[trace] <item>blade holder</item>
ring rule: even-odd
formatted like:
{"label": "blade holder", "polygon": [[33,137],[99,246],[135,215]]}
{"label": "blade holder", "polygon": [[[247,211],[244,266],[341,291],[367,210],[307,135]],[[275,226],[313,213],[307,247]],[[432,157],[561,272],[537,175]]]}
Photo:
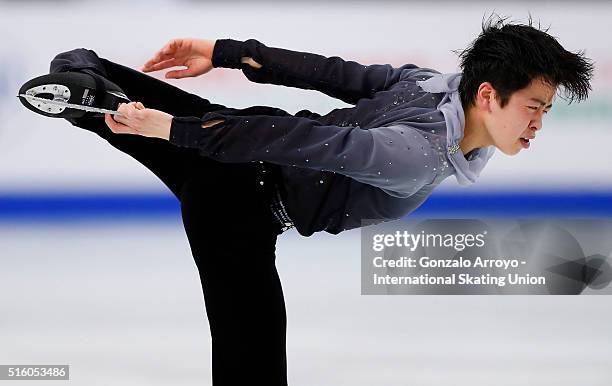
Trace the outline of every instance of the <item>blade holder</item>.
{"label": "blade holder", "polygon": [[[27,90],[25,95],[22,94],[30,104],[38,109],[48,113],[57,114],[63,112],[67,106],[62,106],[61,104],[49,103],[50,99],[38,97],[36,96],[43,94],[51,94],[53,97],[52,101],[67,103],[71,96],[70,89],[66,86],[58,84],[50,84],[46,85],[40,85]],[[28,96],[32,97],[36,97],[36,99],[32,98],[28,98]]]}

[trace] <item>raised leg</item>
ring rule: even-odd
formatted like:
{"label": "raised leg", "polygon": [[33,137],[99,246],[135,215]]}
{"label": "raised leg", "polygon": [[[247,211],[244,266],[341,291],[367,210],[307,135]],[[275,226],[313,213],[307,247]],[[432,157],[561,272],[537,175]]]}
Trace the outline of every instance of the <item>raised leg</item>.
{"label": "raised leg", "polygon": [[[142,102],[146,107],[160,110],[176,116],[202,116],[206,111],[231,110],[222,105],[211,103],[207,100],[135,70],[99,57],[92,50],[76,49],[56,55],[51,63],[50,72],[75,71],[92,72],[105,77],[121,87],[131,100]],[[154,173],[174,194],[178,198],[184,181],[194,166],[194,162],[199,162],[198,167],[216,167],[216,162],[199,155],[196,149],[179,148],[162,139],[123,134],[114,134],[107,126],[102,117],[86,117],[77,119],[69,119],[69,122],[76,126],[95,133],[108,141],[112,146],[134,158]]]}

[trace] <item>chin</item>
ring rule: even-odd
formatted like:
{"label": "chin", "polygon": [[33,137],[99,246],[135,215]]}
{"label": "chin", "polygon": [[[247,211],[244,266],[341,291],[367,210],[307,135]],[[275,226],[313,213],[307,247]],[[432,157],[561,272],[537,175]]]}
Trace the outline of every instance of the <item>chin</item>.
{"label": "chin", "polygon": [[509,147],[497,147],[500,151],[506,155],[512,156],[517,154],[523,149],[519,147],[515,146]]}

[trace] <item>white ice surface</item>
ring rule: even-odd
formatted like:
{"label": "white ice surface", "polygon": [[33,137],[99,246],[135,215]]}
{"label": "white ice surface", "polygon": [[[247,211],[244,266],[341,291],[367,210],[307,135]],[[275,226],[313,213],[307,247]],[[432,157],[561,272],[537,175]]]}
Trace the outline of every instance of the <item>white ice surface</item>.
{"label": "white ice surface", "polygon": [[[474,386],[537,385],[608,385],[612,375],[612,309],[609,296],[360,296],[360,234],[357,229],[337,236],[318,234],[306,239],[292,230],[280,236],[277,246],[277,264],[283,285],[288,314],[288,350],[289,384],[293,386],[440,385]],[[180,221],[49,224],[0,224],[0,364],[71,364],[71,385],[181,386],[210,384],[210,338],[199,280]],[[39,385],[36,381],[19,381],[20,386]]]}

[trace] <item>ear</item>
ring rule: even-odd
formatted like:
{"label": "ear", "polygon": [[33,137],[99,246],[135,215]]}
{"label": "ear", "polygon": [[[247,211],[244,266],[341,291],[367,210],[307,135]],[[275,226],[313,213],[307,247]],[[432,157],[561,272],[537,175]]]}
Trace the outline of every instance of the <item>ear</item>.
{"label": "ear", "polygon": [[495,104],[496,94],[495,90],[490,82],[483,82],[479,87],[477,92],[476,99],[477,106],[490,112],[492,111],[491,107],[494,102]]}

